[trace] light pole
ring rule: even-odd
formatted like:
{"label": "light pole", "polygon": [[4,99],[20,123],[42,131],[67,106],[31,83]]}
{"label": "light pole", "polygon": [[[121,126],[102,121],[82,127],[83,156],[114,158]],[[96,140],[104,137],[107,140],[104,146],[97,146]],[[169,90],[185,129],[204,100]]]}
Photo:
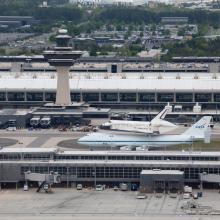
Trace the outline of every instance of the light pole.
{"label": "light pole", "polygon": [[208,174],[206,172],[202,172],[204,173],[201,173],[200,180],[201,184],[200,188],[202,192],[203,190],[203,177]]}
{"label": "light pole", "polygon": [[92,175],[94,176],[94,188],[96,188],[96,167],[95,167],[93,173],[92,171]]}

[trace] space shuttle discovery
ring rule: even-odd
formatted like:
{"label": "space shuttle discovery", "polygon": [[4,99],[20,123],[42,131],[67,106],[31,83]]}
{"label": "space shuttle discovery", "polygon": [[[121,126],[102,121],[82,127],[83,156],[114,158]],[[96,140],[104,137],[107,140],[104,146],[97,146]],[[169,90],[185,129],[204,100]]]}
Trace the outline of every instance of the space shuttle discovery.
{"label": "space shuttle discovery", "polygon": [[206,136],[206,132],[209,128],[210,122],[212,117],[208,116],[203,116],[200,120],[185,131],[181,134],[177,135],[150,135],[136,134],[128,135],[130,134],[123,135],[119,134],[99,133],[91,133],[79,139],[78,142],[80,144],[92,147],[124,147],[124,146],[132,148],[133,147],[143,147],[147,148],[152,147],[163,147],[182,144],[191,144],[196,141],[201,140],[205,140]]}
{"label": "space shuttle discovery", "polygon": [[103,124],[102,123],[102,128],[108,128],[111,130],[122,131],[139,133],[152,134],[162,134],[166,132],[169,132],[177,128],[177,126],[176,125],[165,120],[164,119],[166,115],[170,110],[169,106],[165,106],[165,108],[154,118],[150,121],[148,122],[140,121],[136,121],[116,120],[110,120],[110,121]]}

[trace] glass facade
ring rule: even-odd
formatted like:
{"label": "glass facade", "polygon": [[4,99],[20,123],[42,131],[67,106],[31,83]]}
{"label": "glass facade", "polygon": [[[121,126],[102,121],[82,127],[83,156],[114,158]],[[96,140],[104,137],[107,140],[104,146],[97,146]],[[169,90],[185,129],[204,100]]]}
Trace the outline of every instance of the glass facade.
{"label": "glass facade", "polygon": [[196,93],[195,96],[195,102],[211,102],[212,100],[212,94],[208,93]]}
{"label": "glass facade", "polygon": [[6,101],[6,93],[4,92],[0,92],[0,101]]}
{"label": "glass facade", "polygon": [[101,96],[101,100],[104,101],[108,102],[109,100],[109,102],[113,101],[117,101],[118,99],[118,94],[116,93],[102,93]]}
{"label": "glass facade", "polygon": [[17,160],[21,159],[23,157],[24,160],[41,160],[50,158],[56,160],[54,161],[71,160],[89,160],[89,161],[93,160],[118,161],[116,160],[123,161],[154,161],[220,161],[220,156],[216,155],[209,156],[209,155],[205,156],[203,155],[199,156],[191,155],[192,156],[186,155],[115,155],[117,154],[109,155],[105,155],[103,152],[103,155],[83,155],[73,154],[69,155],[69,154],[65,155],[55,154],[55,155],[48,153],[26,153],[22,154],[22,156],[16,152],[15,153],[3,154],[0,153],[0,159],[3,160],[8,160],[17,158]]}
{"label": "glass facade", "polygon": [[23,92],[8,92],[8,101],[25,101],[25,93]]}
{"label": "glass facade", "polygon": [[120,93],[120,101],[123,102],[136,102],[136,93]]}
{"label": "glass facade", "polygon": [[139,96],[139,101],[142,102],[155,102],[155,94],[153,93],[139,93],[138,98]]}
{"label": "glass facade", "polygon": [[179,169],[177,168],[172,168],[168,167],[162,168],[160,166],[154,167],[139,166],[137,167],[127,166],[119,167],[103,166],[99,167],[87,166],[89,167],[82,166],[74,167],[76,166],[71,166],[67,168],[66,166],[22,166],[20,170],[20,174],[24,174],[24,172],[31,171],[31,172],[40,173],[58,172],[61,175],[69,175],[69,176],[73,175],[77,178],[85,178],[85,182],[87,178],[94,178],[94,175],[96,175],[96,178],[100,178],[109,179],[109,178],[116,179],[125,179],[123,178],[132,179],[138,179],[140,178],[140,174],[142,170],[160,169],[173,170],[180,170],[184,172],[184,176],[185,180],[195,180],[199,181],[200,177],[199,178],[199,174],[204,172],[208,174],[215,174],[219,175],[220,173],[220,169],[218,168],[211,167],[207,168],[184,167]]}
{"label": "glass facade", "polygon": [[193,94],[191,93],[176,93],[176,102],[193,102]]}
{"label": "glass facade", "polygon": [[46,101],[50,101],[55,102],[56,97],[56,93],[54,92],[46,92],[45,95],[45,99]]}
{"label": "glass facade", "polygon": [[92,101],[99,101],[99,93],[83,93],[83,101],[87,102]]}
{"label": "glass facade", "polygon": [[80,102],[80,93],[72,93],[71,91],[71,101],[76,102]]}
{"label": "glass facade", "polygon": [[220,102],[220,94],[214,94],[214,102]]}
{"label": "glass facade", "polygon": [[173,102],[174,100],[174,93],[158,93],[157,96],[157,101],[160,102]]}
{"label": "glass facade", "polygon": [[43,93],[41,92],[30,92],[32,93],[27,92],[27,101],[43,101]]}
{"label": "glass facade", "polygon": [[[101,99],[102,102],[117,102],[119,97],[119,102],[146,102],[144,103],[152,102],[150,103],[157,102],[164,102],[162,103],[172,102],[177,101],[175,102],[184,103],[203,102],[203,106],[207,103],[212,109],[211,102],[220,102],[220,93],[194,93],[196,94],[190,93],[162,93],[164,92],[156,93],[148,93],[142,92],[138,93],[132,92],[122,92],[118,94],[117,92],[105,92],[101,93],[95,92],[88,92],[82,93],[82,98],[80,92],[71,92],[71,100],[77,102],[81,100],[88,102],[97,102]],[[11,91],[6,93],[4,92],[0,92],[0,101],[6,101],[6,96],[8,99],[8,101],[25,101],[25,96],[27,101],[40,102],[44,101],[44,92],[21,92]],[[55,102],[56,97],[56,92],[45,92],[45,101]]]}

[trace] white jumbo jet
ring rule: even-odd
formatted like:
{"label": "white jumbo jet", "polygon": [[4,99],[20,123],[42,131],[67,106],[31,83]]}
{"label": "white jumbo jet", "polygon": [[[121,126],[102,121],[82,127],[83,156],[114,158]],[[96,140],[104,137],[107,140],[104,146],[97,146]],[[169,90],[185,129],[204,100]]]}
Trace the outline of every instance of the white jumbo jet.
{"label": "white jumbo jet", "polygon": [[140,121],[136,121],[116,120],[110,120],[110,121],[103,124],[102,123],[102,128],[108,128],[111,130],[115,130],[129,132],[141,133],[150,134],[161,134],[167,132],[169,132],[177,128],[177,126],[176,125],[165,120],[163,120],[168,112],[169,110],[169,105],[168,107],[166,106],[162,111],[158,113],[158,115],[149,122]]}
{"label": "white jumbo jet", "polygon": [[80,144],[92,147],[141,147],[145,148],[154,147],[164,147],[173,145],[186,144],[191,144],[195,141],[201,140],[205,140],[206,135],[206,131],[208,131],[210,123],[212,116],[203,116],[200,120],[187,130],[183,133],[179,135],[143,135],[138,134],[134,135],[120,135],[116,134],[98,133],[91,133],[79,139],[78,142]]}

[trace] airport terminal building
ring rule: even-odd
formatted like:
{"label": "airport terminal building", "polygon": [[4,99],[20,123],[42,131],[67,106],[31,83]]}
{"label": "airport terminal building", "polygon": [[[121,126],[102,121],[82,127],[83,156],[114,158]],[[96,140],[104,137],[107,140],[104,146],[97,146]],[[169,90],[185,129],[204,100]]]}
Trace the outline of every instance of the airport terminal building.
{"label": "airport terminal building", "polygon": [[[194,58],[189,59],[183,58],[181,64],[179,59],[175,58],[173,63],[154,63],[150,60],[141,58],[130,59],[104,58],[83,58],[70,69],[70,77],[71,100],[78,102],[87,102],[95,106],[116,108],[129,108],[142,109],[147,108],[150,104],[152,108],[159,109],[165,104],[169,102],[175,105],[180,105],[186,110],[191,109],[193,105],[198,102],[204,110],[210,109],[215,110],[220,106],[220,83],[219,62],[216,61],[217,58],[209,58],[203,60]],[[56,94],[56,72],[54,68],[49,66],[42,56],[28,57],[22,56],[20,57],[0,57],[0,75],[1,79],[0,86],[0,102],[1,106],[13,106],[17,107],[32,106],[38,106],[48,102],[54,102]]]}
{"label": "airport terminal building", "polygon": [[[172,113],[167,114],[167,119],[180,123],[190,123],[197,120],[203,115],[209,115],[213,116],[214,121],[220,121],[220,86],[219,57],[199,58],[174,58],[173,62],[167,63],[155,63],[151,58],[143,58],[133,57],[127,58],[85,57],[81,58],[71,67],[69,75],[70,91],[71,101],[74,102],[74,110],[68,110],[61,114],[62,108],[54,110],[54,104],[48,109],[48,104],[56,102],[57,76],[56,69],[48,63],[43,56],[0,56],[0,106],[4,109],[1,111],[0,124],[0,128],[7,128],[8,124],[11,120],[16,120],[17,127],[27,127],[31,126],[31,120],[37,117],[41,119],[50,117],[52,126],[60,124],[68,125],[79,124],[87,124],[81,119],[95,117],[110,118],[118,113],[129,116],[131,120],[148,120],[160,111],[169,102],[174,108]],[[15,108],[14,113],[12,110],[8,111],[8,108]],[[42,107],[41,109],[36,111],[37,107]],[[43,107],[47,103],[47,109]],[[86,107],[87,103],[91,108]]]}
{"label": "airport terminal building", "polygon": [[95,180],[97,183],[105,183],[106,185],[113,186],[119,184],[119,183],[140,184],[141,173],[147,173],[143,171],[150,170],[151,175],[153,171],[162,170],[171,175],[180,172],[183,174],[183,183],[193,185],[197,187],[201,182],[200,175],[204,174],[211,177],[208,183],[204,183],[204,187],[219,187],[219,186],[214,179],[212,183],[212,175],[220,175],[220,152],[209,152],[157,151],[142,151],[138,152],[114,151],[62,151],[55,148],[4,148],[0,150],[0,182],[2,187],[12,184],[17,185],[24,182],[24,172],[30,171],[36,173],[44,173],[57,172],[61,175],[62,183],[69,187],[81,182],[85,186],[93,186]]}

